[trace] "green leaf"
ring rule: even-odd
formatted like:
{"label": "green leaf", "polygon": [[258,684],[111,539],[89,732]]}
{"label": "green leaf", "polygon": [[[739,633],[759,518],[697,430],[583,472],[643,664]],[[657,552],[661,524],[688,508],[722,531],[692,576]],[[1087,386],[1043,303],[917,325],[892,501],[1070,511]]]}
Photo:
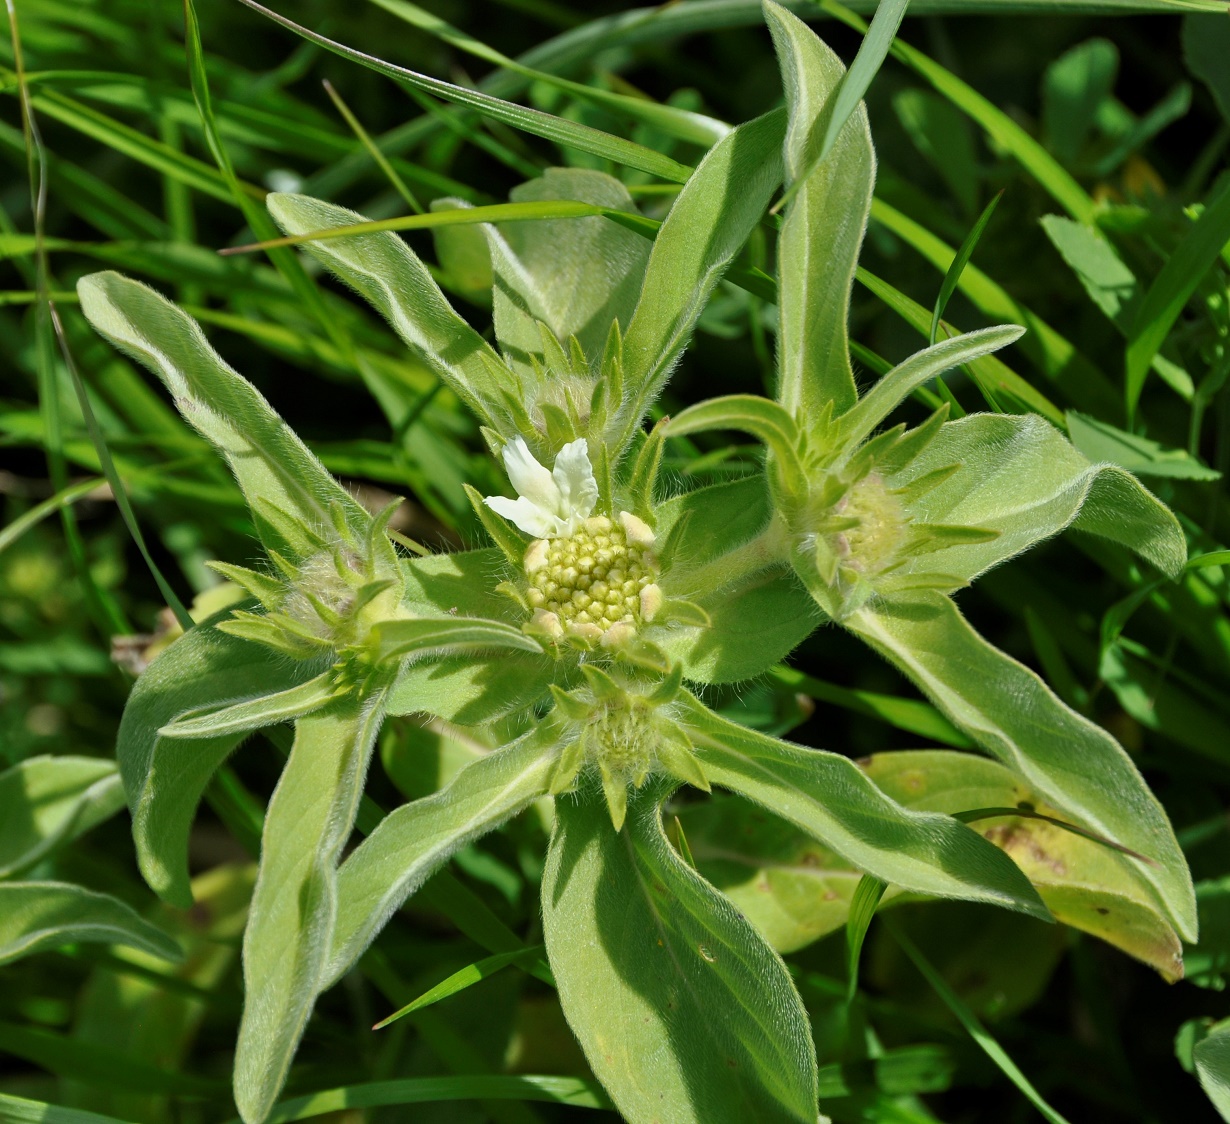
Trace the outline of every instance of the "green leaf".
{"label": "green leaf", "polygon": [[[83,311],[96,330],[122,351],[144,364],[164,382],[186,419],[225,455],[251,507],[256,501],[279,508],[313,529],[332,528],[331,507],[342,510],[348,525],[361,539],[371,521],[365,510],[333,478],[251,384],[226,365],[209,344],[197,322],[147,286],[108,271],[83,277],[77,285]],[[254,509],[260,534],[266,545],[295,554],[303,553]]]}
{"label": "green leaf", "polygon": [[940,322],[949,300],[959,285],[962,274],[968,264],[977,245],[1003,194],[1002,189],[991,200],[983,210],[975,224],[958,249],[944,276],[932,315],[928,339],[929,345],[934,345],[938,337]]}
{"label": "green leaf", "polygon": [[[1115,945],[1172,980],[1183,976],[1183,949],[1140,863],[1102,844],[1038,819],[1008,816],[978,819],[973,825],[992,842],[1006,851],[1027,875],[1056,919]],[[886,794],[909,808],[954,814],[977,808],[1024,806],[1054,818],[1068,818],[1041,799],[1037,792],[1005,766],[983,757],[944,750],[878,752],[863,764],[868,776]]]}
{"label": "green leaf", "polygon": [[782,70],[790,116],[784,154],[787,178],[795,193],[787,209],[778,240],[779,275],[790,279],[779,294],[779,400],[795,418],[815,418],[830,400],[839,414],[852,406],[857,398],[847,345],[850,291],[871,203],[874,174],[874,156],[865,108],[854,107],[826,158],[817,162],[812,131],[846,72],[837,56],[799,19],[771,2],[764,9]]}
{"label": "green leaf", "polygon": [[[498,411],[499,389],[495,373],[505,369],[497,354],[450,306],[424,264],[401,238],[390,232],[306,242],[304,248],[378,310],[421,362],[434,372],[482,419],[492,424]],[[265,202],[280,228],[292,235],[302,235],[368,221],[360,214],[305,195],[271,193]]]}
{"label": "green leaf", "polygon": [[375,1025],[374,1030],[382,1029],[401,1018],[439,1002],[488,978],[506,967],[516,964],[522,964],[528,967],[538,963],[544,950],[542,944],[521,950],[493,955],[466,966],[450,975],[444,980]]}
{"label": "green leaf", "polygon": [[2,882],[0,886],[0,964],[8,963],[43,949],[84,942],[115,944],[140,949],[164,960],[178,960],[181,955],[178,945],[162,931],[143,919],[126,904],[111,896],[89,891],[74,885],[56,882]]}
{"label": "green leaf", "polygon": [[973,630],[947,596],[923,593],[858,610],[842,622],[913,680],[950,719],[982,747],[1018,773],[1052,805],[1102,835],[1158,863],[1140,870],[1157,892],[1178,932],[1187,940],[1195,939],[1196,911],[1190,876],[1166,814],[1126,753],[1108,733],[1064,705],[1037,675],[994,647]]}
{"label": "green leaf", "polygon": [[1042,84],[1043,106],[1042,120],[1043,132],[1055,156],[1065,165],[1072,166],[1081,155],[1104,100],[1112,95],[1119,64],[1118,51],[1109,40],[1095,38],[1082,43],[1068,51],[1047,67]]}
{"label": "green leaf", "polygon": [[116,1118],[86,1111],[0,1094],[0,1118],[7,1124],[129,1124]]}
{"label": "green leaf", "polygon": [[372,643],[380,663],[397,661],[409,656],[420,656],[430,653],[443,656],[466,651],[509,648],[540,654],[542,647],[518,628],[496,621],[459,617],[435,619],[406,619],[381,622],[372,626]]}
{"label": "green leaf", "polygon": [[1225,120],[1230,123],[1230,77],[1223,62],[1230,51],[1230,23],[1222,10],[1214,15],[1190,14],[1184,17],[1182,33],[1183,57],[1188,70],[1208,86]]}
{"label": "green leaf", "polygon": [[[797,191],[799,183],[807,181],[812,170],[823,163],[832,150],[844,127],[860,106],[864,95],[885,59],[908,6],[910,0],[882,0],[877,5],[871,24],[848,71],[840,77],[835,87],[825,99],[822,112],[808,126],[803,154],[806,162],[783,195],[783,202],[790,201]],[[780,21],[785,9],[766,4],[766,15],[774,22]]]}
{"label": "green leaf", "polygon": [[298,721],[293,748],[267,809],[262,837],[261,862],[244,937],[245,1000],[235,1057],[234,1093],[242,1117],[250,1124],[264,1122],[280,1090],[321,986],[337,910],[336,865],[352,829],[362,792],[368,759],[383,717],[383,692],[378,690],[364,698],[354,693]]}
{"label": "green leaf", "polygon": [[672,1124],[771,1121],[815,1122],[817,1116],[815,1057],[807,1017],[783,963],[743,918],[672,850],[661,827],[661,790],[651,784],[632,799],[623,831],[615,832],[601,797],[561,798],[556,803],[557,819],[543,880],[544,934],[564,1011],[593,1069],[623,1115],[634,1124],[670,1120]]}
{"label": "green leaf", "polygon": [[850,900],[846,929],[847,955],[847,1002],[853,1002],[858,989],[859,965],[863,944],[869,927],[887,887],[886,883],[870,875],[862,875]]}
{"label": "green leaf", "polygon": [[1144,296],[1136,312],[1128,337],[1126,360],[1126,401],[1129,420],[1133,419],[1148,371],[1176,321],[1203,278],[1219,259],[1223,249],[1230,240],[1230,184],[1226,184],[1209,202],[1200,217],[1187,231]]}
{"label": "green leaf", "polygon": [[1049,914],[1017,866],[977,834],[949,817],[908,811],[882,794],[849,759],[833,753],[797,747],[747,729],[718,716],[690,696],[682,696],[686,709],[683,719],[709,781],[747,797],[800,827],[861,869],[889,883],[922,893],[992,903],[1049,919]]}
{"label": "green leaf", "polygon": [[[461,293],[466,299],[483,307],[492,305],[494,272],[486,236],[481,227],[466,225],[432,227],[431,231],[437,258],[444,273],[445,287]],[[430,205],[431,213],[469,209],[472,204],[457,198],[434,199]]]}
{"label": "green leaf", "polygon": [[[905,489],[911,515],[929,522],[999,531],[995,539],[946,547],[905,564],[902,573],[927,572],[950,574],[970,580],[993,566],[1071,526],[1116,541],[1141,555],[1168,575],[1177,575],[1186,561],[1186,542],[1175,516],[1128,472],[1109,464],[1092,464],[1055,429],[1038,416],[977,414],[944,424],[928,445],[904,469],[888,478],[892,487]],[[908,500],[910,485],[951,466],[960,467],[916,500]]]}
{"label": "green leaf", "polygon": [[61,845],[108,819],[124,806],[124,795],[117,768],[110,760],[73,756],[39,756],[26,759],[0,775],[0,879],[30,867]]}
{"label": "green leaf", "polygon": [[345,58],[440,98],[476,109],[483,115],[570,148],[602,157],[674,182],[683,182],[687,175],[686,167],[641,145],[573,121],[509,102],[469,87],[457,85],[397,66],[329,39],[300,25],[252,0],[240,0],[248,7],[291,30],[303,38]]}
{"label": "green leaf", "polygon": [[1066,414],[1072,443],[1092,461],[1114,463],[1134,474],[1207,481],[1221,479],[1221,473],[1208,467],[1184,450],[1169,448],[1147,438],[1126,432],[1100,420],[1074,411]]}
{"label": "green leaf", "polygon": [[929,963],[909,938],[897,928],[889,924],[890,931],[906,953],[937,994],[970,1035],[999,1068],[1050,1124],[1068,1124],[1067,1120],[1047,1103],[994,1038],[985,1029],[975,1015],[943,978]]}
{"label": "green leaf", "polygon": [[990,354],[1018,340],[1025,329],[1015,325],[1004,325],[963,334],[943,341],[918,352],[888,372],[845,414],[835,423],[836,437],[828,439],[850,448],[865,439],[910,393],[944,371]]}
{"label": "green leaf", "polygon": [[183,713],[158,731],[162,737],[194,739],[246,734],[254,730],[303,717],[328,704],[341,693],[335,673],[331,669],[302,684],[283,691],[201,713],[195,710]]}
{"label": "green leaf", "polygon": [[735,394],[707,400],[689,407],[670,419],[664,430],[666,437],[679,437],[702,431],[732,429],[751,434],[765,443],[777,458],[788,482],[801,487],[804,479],[804,471],[798,455],[799,435],[794,419],[787,410],[773,401],[752,394]]}
{"label": "green leaf", "polygon": [[266,647],[228,635],[212,626],[230,615],[225,612],[208,619],[170,645],[139,678],[126,705],[117,738],[117,756],[133,819],[133,834],[141,872],[152,889],[170,903],[187,909],[192,903],[188,865],[188,837],[198,803],[211,777],[245,735],[238,733],[194,741],[161,737],[159,731],[184,712],[267,695],[303,684],[321,669],[318,665],[284,659]]}
{"label": "green leaf", "polygon": [[658,233],[647,265],[641,293],[623,343],[624,372],[628,398],[608,445],[614,453],[624,449],[646,408],[662,387],[673,364],[684,347],[712,291],[760,219],[781,178],[779,150],[785,124],[782,112],[772,112],[736,128],[706,154],[683,188]]}
{"label": "green leaf", "polygon": [[[459,1076],[420,1077],[350,1086],[327,1090],[279,1102],[271,1111],[267,1124],[282,1124],[352,1110],[424,1103],[475,1100],[505,1100],[556,1103],[585,1108],[608,1108],[606,1099],[597,1083],[587,1078],[559,1076],[468,1074]],[[91,1120],[79,1124],[95,1124]],[[78,1124],[74,1120],[63,1124]]]}
{"label": "green leaf", "polygon": [[[486,225],[495,275],[494,308],[496,333],[503,353],[513,369],[532,376],[529,357],[543,361],[543,348],[537,322],[545,323],[563,344],[575,335],[595,374],[613,321],[626,330],[631,319],[652,245],[642,236],[604,217]],[[617,212],[638,213],[625,187],[612,177],[594,170],[551,168],[540,178],[515,188],[509,197],[518,203],[572,199]]]}
{"label": "green leaf", "polygon": [[466,767],[447,787],[434,795],[406,804],[390,813],[341,866],[337,880],[337,921],[322,986],[328,986],[348,970],[400,905],[458,849],[496,827],[546,793],[549,776],[558,750],[554,723],[545,721],[532,733]]}
{"label": "green leaf", "polygon": [[1193,1056],[1198,1078],[1202,1087],[1223,1119],[1230,1122],[1230,1023],[1223,1021],[1211,1029],[1207,1036],[1194,1047]]}
{"label": "green leaf", "polygon": [[949,191],[960,203],[966,215],[976,212],[980,174],[968,119],[949,101],[932,92],[919,89],[905,89],[895,94],[892,103],[898,119],[915,146],[943,179]]}

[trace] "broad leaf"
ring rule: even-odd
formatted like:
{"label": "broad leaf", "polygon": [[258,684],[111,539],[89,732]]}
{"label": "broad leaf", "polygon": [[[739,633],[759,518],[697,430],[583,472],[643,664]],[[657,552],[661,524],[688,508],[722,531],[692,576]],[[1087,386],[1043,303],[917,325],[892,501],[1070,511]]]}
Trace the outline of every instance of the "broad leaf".
{"label": "broad leaf", "polygon": [[268,806],[262,836],[261,861],[244,938],[245,1001],[235,1058],[234,1087],[236,1102],[245,1121],[257,1124],[265,1119],[282,1086],[317,995],[327,961],[336,911],[336,865],[351,832],[362,793],[368,759],[383,716],[383,692],[378,690],[363,698],[356,692],[299,721],[291,754]]}
{"label": "broad leaf", "polygon": [[753,800],[802,828],[864,871],[894,885],[930,895],[993,903],[1048,919],[1049,914],[1030,884],[1014,863],[975,832],[947,816],[909,811],[881,793],[850,759],[832,753],[794,746],[737,725],[711,712],[691,696],[683,696],[683,720],[709,781]]}
{"label": "broad leaf", "polygon": [[205,621],[172,643],[139,678],[126,704],[117,739],[117,755],[133,819],[133,831],[140,868],[148,884],[165,900],[186,909],[192,904],[187,856],[188,836],[200,797],[213,774],[246,735],[241,731],[201,740],[166,738],[158,731],[186,712],[261,697],[301,685],[320,670],[320,666],[286,659],[265,646],[227,635],[212,626],[229,614],[224,613]]}
{"label": "broad leaf", "polygon": [[41,756],[28,759],[0,774],[0,879],[32,866],[62,843],[82,834],[107,819],[124,806],[124,795],[117,768],[111,761],[73,756]]}
{"label": "broad leaf", "polygon": [[143,363],[163,381],[184,417],[224,454],[253,511],[264,544],[295,556],[304,553],[301,543],[265,520],[255,502],[277,508],[315,530],[332,527],[331,509],[340,509],[348,525],[359,537],[365,536],[371,517],[334,479],[252,385],[228,366],[209,344],[197,322],[153,290],[111,271],[83,277],[77,285],[83,311],[95,329],[122,351]]}
{"label": "broad leaf", "polygon": [[622,452],[646,408],[659,391],[689,337],[713,289],[762,216],[781,176],[779,148],[785,123],[781,112],[772,112],[736,128],[709,151],[684,186],[657,235],[646,270],[641,294],[624,340],[623,354],[628,401],[608,441],[613,453]]}
{"label": "broad leaf", "polygon": [[55,882],[0,882],[0,966],[43,949],[83,942],[118,944],[140,949],[165,960],[179,960],[181,950],[170,937],[143,919],[126,904],[111,896],[86,890],[78,886]]}
{"label": "broad leaf", "polygon": [[959,465],[953,473],[911,505],[911,516],[925,523],[983,528],[1000,532],[993,540],[945,547],[907,564],[903,570],[945,573],[969,579],[1070,526],[1106,537],[1135,551],[1168,574],[1177,574],[1186,560],[1186,544],[1176,517],[1130,474],[1112,464],[1092,464],[1048,423],[1035,415],[976,414],[944,425],[916,458],[891,477],[892,487],[903,487],[934,472]]}
{"label": "broad leaf", "polygon": [[[494,309],[496,334],[506,359],[523,374],[532,375],[529,356],[543,361],[542,339],[536,322],[542,321],[566,347],[570,335],[576,337],[593,369],[601,356],[614,320],[627,330],[652,246],[644,237],[604,217],[510,223],[487,227],[495,276]],[[625,187],[611,176],[593,170],[550,168],[539,178],[515,188],[509,195],[514,202],[574,200],[629,213],[637,211]]]}
{"label": "broad leaf", "polygon": [[1102,835],[1158,863],[1157,867],[1141,867],[1182,937],[1193,941],[1196,929],[1196,907],[1188,868],[1165,813],[1126,753],[1107,732],[1068,708],[1037,675],[993,646],[972,629],[949,598],[921,592],[908,600],[903,598],[856,611],[842,622],[908,675],[955,724],[971,736],[976,743],[1009,766],[1051,804]]}
{"label": "broad leaf", "polygon": [[557,799],[557,821],[543,879],[544,934],[563,1009],[594,1071],[630,1124],[666,1121],[676,1124],[814,1123],[817,1118],[815,1057],[807,1017],[784,965],[742,916],[673,852],[661,828],[661,789],[651,784],[632,800],[623,831],[615,832],[600,796]]}
{"label": "broad leaf", "polygon": [[[304,248],[375,307],[422,362],[435,372],[482,420],[494,422],[498,392],[494,374],[504,367],[496,354],[450,306],[424,264],[397,234],[386,232],[310,242]],[[266,201],[272,217],[287,234],[305,234],[367,221],[364,216],[335,205],[303,195],[271,193]]]}
{"label": "broad leaf", "polygon": [[554,724],[545,720],[534,732],[466,767],[446,788],[431,796],[406,804],[391,812],[343,864],[337,876],[337,918],[322,986],[327,986],[346,972],[401,904],[458,849],[509,819],[547,791],[549,776],[558,752]]}
{"label": "broad leaf", "polygon": [[838,58],[803,22],[775,3],[767,3],[764,10],[780,63],[790,116],[784,154],[788,187],[803,173],[807,175],[788,206],[778,241],[778,274],[790,281],[779,292],[779,400],[795,418],[816,418],[829,401],[839,414],[854,405],[856,394],[847,346],[850,291],[871,203],[875,161],[865,108],[860,105],[845,123],[825,159],[816,166],[811,162],[808,141],[814,125],[846,70]]}

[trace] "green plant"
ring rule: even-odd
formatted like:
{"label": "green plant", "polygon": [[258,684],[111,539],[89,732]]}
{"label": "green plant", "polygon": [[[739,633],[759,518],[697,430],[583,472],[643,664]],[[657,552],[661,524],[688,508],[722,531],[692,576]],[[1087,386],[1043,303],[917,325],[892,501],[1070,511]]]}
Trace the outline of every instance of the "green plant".
{"label": "green plant", "polygon": [[[1155,928],[1195,939],[1191,878],[1165,814],[1119,745],[967,626],[948,596],[988,568],[1071,525],[1128,545],[1169,575],[1181,571],[1187,552],[1177,520],[1124,470],[1088,460],[1036,415],[991,414],[875,432],[902,400],[936,375],[1013,343],[1021,328],[991,328],[943,340],[889,371],[863,397],[856,394],[846,339],[849,292],[871,202],[873,156],[864,112],[856,108],[824,152],[841,65],[799,20],[768,4],[790,104],[725,134],[690,176],[656,232],[616,181],[595,172],[553,170],[519,196],[562,221],[481,226],[493,276],[497,353],[450,308],[426,267],[395,234],[365,231],[362,216],[302,195],[270,195],[268,209],[283,230],[382,311],[411,351],[475,413],[520,498],[469,496],[496,548],[416,557],[399,554],[385,530],[393,508],[372,517],[337,483],[250,385],[222,362],[190,317],[140,284],[106,272],[80,282],[81,307],[97,331],[160,375],[186,419],[228,458],[270,561],[261,571],[214,563],[251,601],[192,628],[143,674],[127,707],[118,746],[143,874],[167,901],[190,904],[185,848],[193,812],[214,771],[250,731],[294,719],[296,738],[264,821],[259,875],[244,941],[246,998],[235,1068],[235,1095],[246,1121],[267,1118],[317,996],[351,968],[399,904],[455,851],[547,794],[557,797],[543,889],[545,947],[564,1009],[594,1071],[629,1120],[815,1119],[818,1073],[806,1014],[782,961],[752,924],[667,841],[660,806],[680,784],[735,791],[792,823],[870,877],[917,894],[990,902],[1047,918],[1045,899],[1003,850],[953,817],[891,800],[846,756],[796,747],[720,716],[702,701],[705,688],[762,676],[825,618],[860,636],[917,682],[958,727],[1110,857],[1104,881],[1134,895]],[[646,431],[641,426],[721,276],[771,292],[772,278],[734,263],[785,177],[789,198],[777,240],[780,363],[776,402],[744,394],[700,403]],[[504,743],[437,792],[389,813],[346,858],[371,750],[384,717],[411,713],[500,730]],[[665,498],[659,471],[666,441],[708,429],[745,429],[768,447],[764,472]],[[1017,812],[1013,805],[947,811]]]}

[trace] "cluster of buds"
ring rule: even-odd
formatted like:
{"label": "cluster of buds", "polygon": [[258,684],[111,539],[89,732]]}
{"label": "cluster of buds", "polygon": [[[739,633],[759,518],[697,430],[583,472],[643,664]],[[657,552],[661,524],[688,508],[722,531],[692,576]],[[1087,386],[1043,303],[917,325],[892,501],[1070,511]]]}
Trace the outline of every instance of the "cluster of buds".
{"label": "cluster of buds", "polygon": [[531,614],[525,631],[546,640],[588,650],[600,646],[617,651],[635,640],[641,625],[651,622],[663,607],[664,597],[657,581],[659,571],[653,531],[644,521],[625,510],[614,520],[605,515],[594,515],[598,490],[584,437],[563,446],[551,472],[539,463],[519,436],[504,447],[503,456],[509,477],[520,498],[486,497],[487,506],[536,538],[523,555],[527,588],[517,594]]}
{"label": "cluster of buds", "polygon": [[327,535],[298,523],[293,530],[298,548],[294,562],[272,549],[268,551],[274,573],[267,573],[219,562],[209,564],[222,576],[236,583],[261,603],[264,613],[239,610],[216,627],[228,633],[257,641],[298,659],[333,658],[341,670],[371,661],[371,628],[377,623],[405,616],[401,603],[405,586],[396,552],[384,531],[400,499],[371,520],[364,535],[357,534],[339,512],[332,512],[333,534]]}
{"label": "cluster of buds", "polygon": [[678,666],[665,676],[650,682],[615,675],[587,663],[581,668],[586,684],[571,693],[552,687],[557,707],[572,727],[564,739],[566,747],[557,762],[549,787],[553,796],[571,790],[586,773],[599,777],[615,830],[620,830],[626,816],[628,789],[639,789],[652,776],[666,774],[707,792],[711,787],[684,728],[671,718],[672,704],[681,690],[681,672]]}

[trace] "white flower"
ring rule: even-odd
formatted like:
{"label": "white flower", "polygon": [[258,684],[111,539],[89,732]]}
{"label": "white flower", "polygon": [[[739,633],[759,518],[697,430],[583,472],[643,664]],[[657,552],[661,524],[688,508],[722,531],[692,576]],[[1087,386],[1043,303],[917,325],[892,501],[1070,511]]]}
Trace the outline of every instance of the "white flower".
{"label": "white flower", "polygon": [[504,446],[502,453],[508,477],[520,497],[516,500],[500,497],[486,497],[484,501],[489,507],[537,539],[564,537],[574,534],[594,510],[598,496],[598,490],[584,437],[566,444],[557,455],[553,471],[549,472],[533,455],[522,438],[518,436]]}

